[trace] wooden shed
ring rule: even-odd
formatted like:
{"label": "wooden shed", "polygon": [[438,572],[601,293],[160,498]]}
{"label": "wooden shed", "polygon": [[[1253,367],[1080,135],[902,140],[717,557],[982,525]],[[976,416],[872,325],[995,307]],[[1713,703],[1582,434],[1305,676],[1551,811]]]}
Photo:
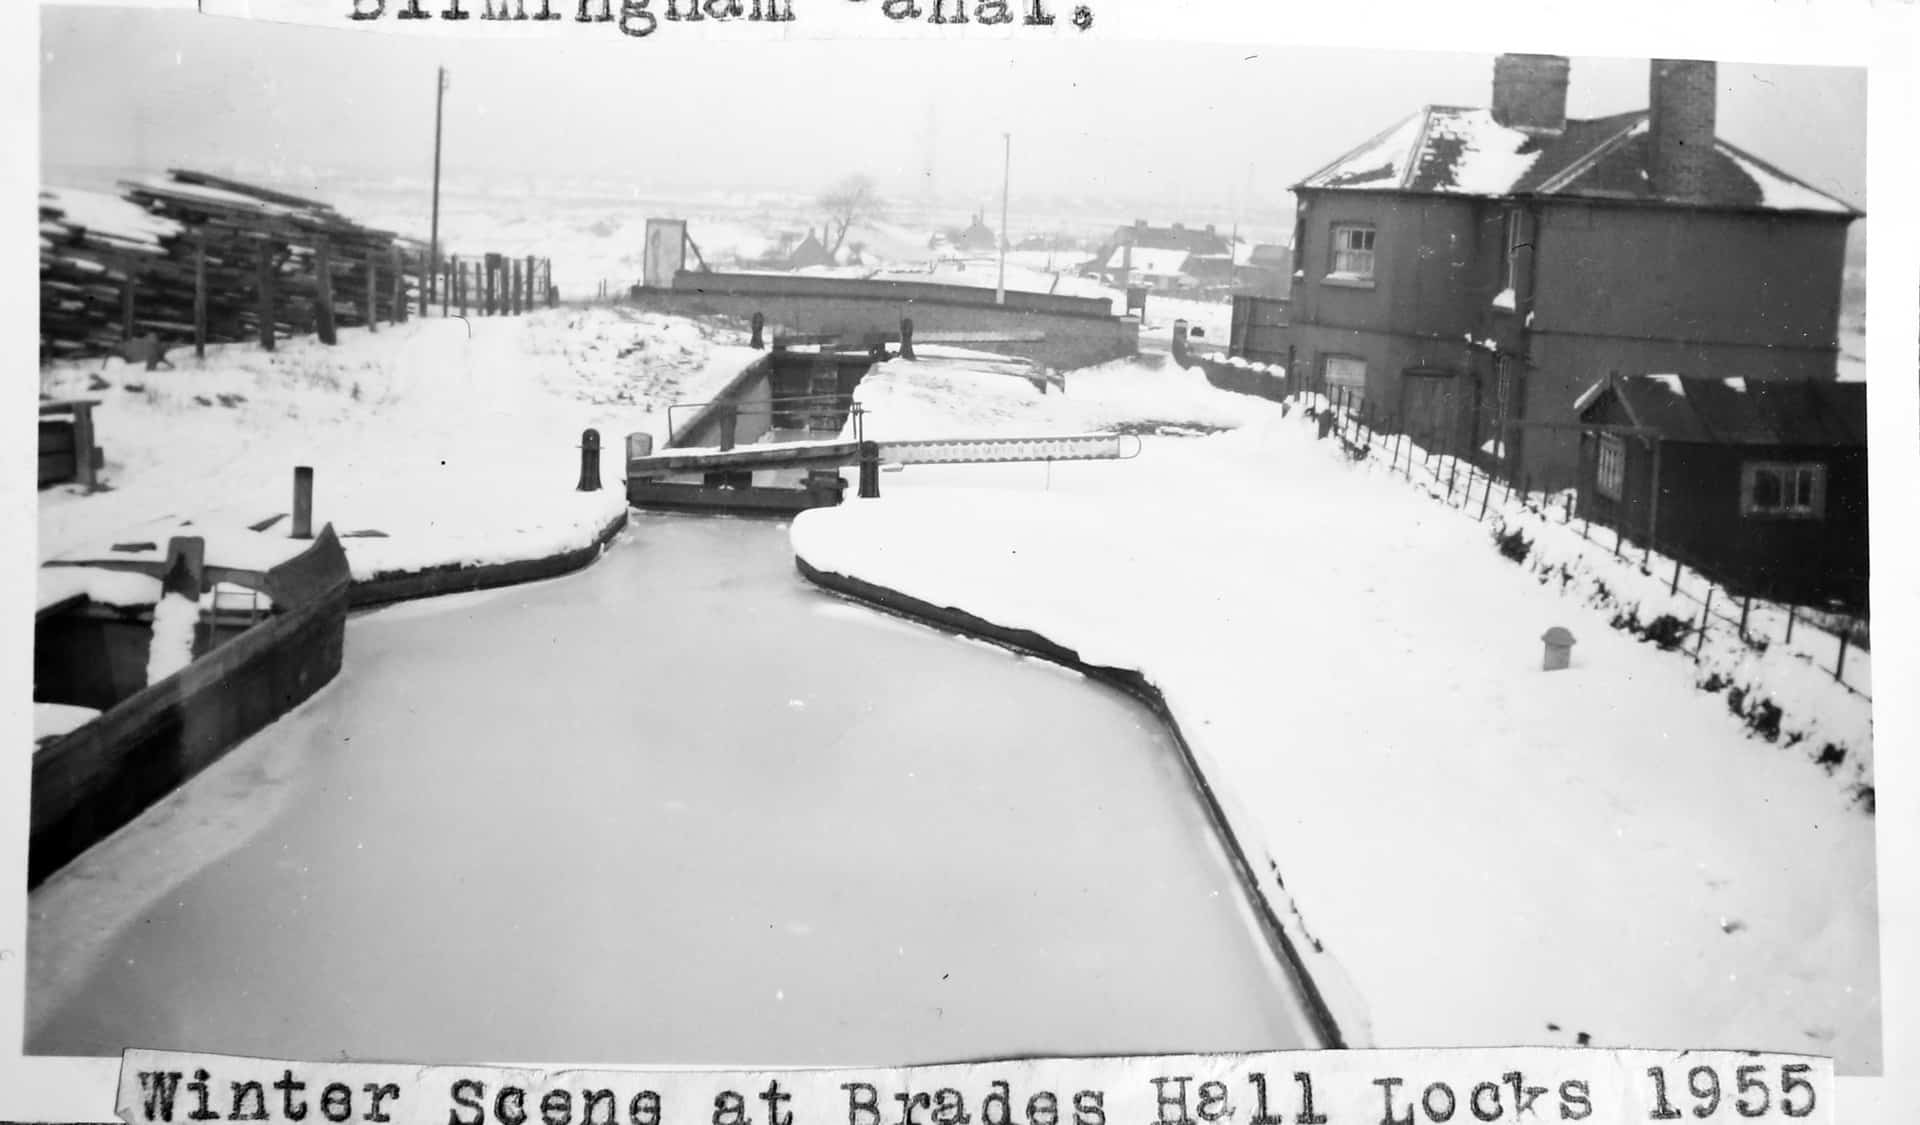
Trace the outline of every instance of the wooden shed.
{"label": "wooden shed", "polygon": [[1575,404],[1580,426],[1579,511],[1596,524],[1619,528],[1627,539],[1692,566],[1734,592],[1784,603],[1865,609],[1868,595],[1868,474],[1865,384],[1815,380],[1755,380],[1645,375],[1610,379],[1587,390]]}

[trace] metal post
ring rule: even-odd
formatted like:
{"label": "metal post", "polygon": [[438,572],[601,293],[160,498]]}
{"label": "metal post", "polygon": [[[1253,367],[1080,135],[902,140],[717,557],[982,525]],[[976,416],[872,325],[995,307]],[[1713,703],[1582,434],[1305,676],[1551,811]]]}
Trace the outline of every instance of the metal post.
{"label": "metal post", "polygon": [[996,291],[996,304],[1004,305],[1006,300],[1005,272],[1006,262],[1006,254],[1009,240],[1007,227],[1008,219],[1008,199],[1010,184],[1010,133],[1003,133],[1004,150],[1003,157],[1003,188],[999,254],[999,267]]}
{"label": "metal post", "polygon": [[1677,594],[1677,587],[1682,568],[1681,560],[1675,559],[1673,575],[1670,585],[1670,596]]}
{"label": "metal post", "polygon": [[1849,645],[1852,622],[1850,618],[1843,627],[1840,636],[1839,652],[1834,671],[1834,680],[1843,682],[1843,671]]}
{"label": "metal post", "polygon": [[313,537],[312,526],[312,512],[314,471],[310,466],[295,467],[292,530],[292,539],[309,539]]}
{"label": "metal post", "polygon": [[863,499],[879,498],[879,488],[879,447],[877,442],[862,440],[859,446],[859,467],[858,496]]}
{"label": "metal post", "polygon": [[1710,611],[1715,587],[1709,582],[1703,605],[1701,620],[1696,641],[1696,650],[1695,655],[1697,659],[1701,652],[1710,618]]}
{"label": "metal post", "polygon": [[1797,616],[1797,605],[1789,604],[1789,619],[1784,641],[1789,644],[1792,638]]}
{"label": "metal post", "polygon": [[427,301],[431,302],[437,277],[439,260],[438,231],[442,143],[442,126],[444,95],[448,87],[448,76],[445,67],[439,67],[437,76],[431,219]]}
{"label": "metal post", "polygon": [[1741,609],[1741,614],[1739,626],[1739,634],[1743,641],[1747,639],[1747,630],[1751,601],[1751,594],[1743,595]]}
{"label": "metal post", "polygon": [[1490,496],[1494,479],[1491,473],[1489,475],[1483,493],[1483,500],[1479,514],[1477,519],[1483,521],[1490,501]]}

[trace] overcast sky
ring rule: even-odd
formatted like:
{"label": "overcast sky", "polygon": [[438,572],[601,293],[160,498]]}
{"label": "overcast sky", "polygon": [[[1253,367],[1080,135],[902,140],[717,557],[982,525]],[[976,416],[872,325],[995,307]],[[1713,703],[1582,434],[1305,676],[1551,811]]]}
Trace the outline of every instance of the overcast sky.
{"label": "overcast sky", "polygon": [[[645,191],[707,186],[812,191],[849,172],[866,171],[894,195],[919,194],[929,168],[942,199],[998,203],[1002,131],[1013,133],[1013,195],[1157,200],[1166,213],[1233,210],[1241,198],[1282,202],[1286,186],[1425,104],[1487,105],[1493,56],[1109,42],[948,43],[706,42],[636,43],[614,34],[584,34],[535,43],[492,37],[394,35],[129,9],[43,8],[41,147],[46,166],[271,162],[425,178],[431,167],[434,67],[451,69],[444,144],[449,171],[615,176]],[[1857,205],[1865,207],[1865,72],[1721,62],[1719,132],[1724,138]],[[1568,112],[1588,117],[1646,106],[1646,60],[1574,59]]]}

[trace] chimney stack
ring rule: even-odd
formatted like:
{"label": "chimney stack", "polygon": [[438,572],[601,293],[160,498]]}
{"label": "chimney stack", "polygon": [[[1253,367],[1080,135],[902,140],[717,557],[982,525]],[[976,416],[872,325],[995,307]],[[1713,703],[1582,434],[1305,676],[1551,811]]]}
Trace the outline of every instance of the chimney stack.
{"label": "chimney stack", "polygon": [[1566,57],[1549,55],[1505,54],[1496,58],[1491,113],[1497,124],[1524,131],[1557,134],[1565,130],[1570,63]]}
{"label": "chimney stack", "polygon": [[1655,59],[1650,65],[1649,118],[1647,170],[1651,190],[1656,196],[1682,202],[1700,201],[1707,197],[1715,143],[1717,100],[1716,65],[1710,61]]}

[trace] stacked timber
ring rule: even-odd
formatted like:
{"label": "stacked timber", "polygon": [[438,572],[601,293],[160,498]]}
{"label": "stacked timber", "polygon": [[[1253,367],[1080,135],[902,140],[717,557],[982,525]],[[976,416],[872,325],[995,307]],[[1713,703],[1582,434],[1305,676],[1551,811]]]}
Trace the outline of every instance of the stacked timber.
{"label": "stacked timber", "polygon": [[42,359],[109,353],[120,340],[156,333],[167,346],[253,339],[270,348],[276,338],[313,333],[332,343],[336,328],[404,318],[419,292],[419,275],[425,256],[418,243],[350,221],[328,204],[199,172],[172,169],[166,176],[122,182],[120,196],[47,189],[41,194]]}

